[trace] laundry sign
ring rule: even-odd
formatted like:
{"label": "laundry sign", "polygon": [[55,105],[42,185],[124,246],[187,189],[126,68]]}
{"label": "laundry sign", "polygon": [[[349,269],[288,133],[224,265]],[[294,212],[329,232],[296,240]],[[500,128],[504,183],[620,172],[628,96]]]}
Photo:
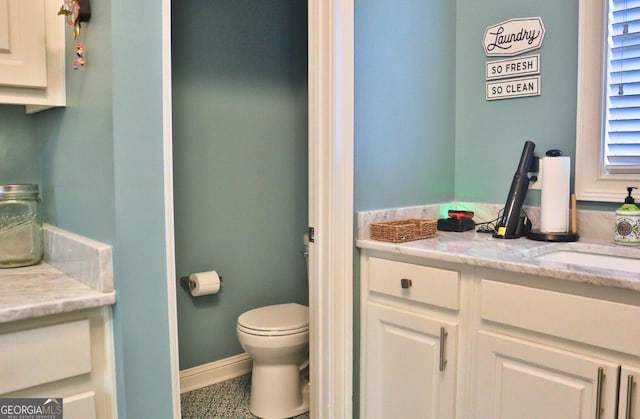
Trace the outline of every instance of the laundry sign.
{"label": "laundry sign", "polygon": [[541,47],[545,33],[545,28],[541,17],[530,17],[528,18],[515,18],[504,21],[486,28],[483,40],[483,47],[487,56],[513,56],[537,49]]}

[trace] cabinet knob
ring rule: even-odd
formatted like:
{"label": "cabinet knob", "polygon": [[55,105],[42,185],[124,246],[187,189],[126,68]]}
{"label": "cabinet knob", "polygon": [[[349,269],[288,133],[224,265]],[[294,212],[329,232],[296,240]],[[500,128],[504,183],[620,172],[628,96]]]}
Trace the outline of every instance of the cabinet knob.
{"label": "cabinet knob", "polygon": [[406,278],[402,278],[401,281],[401,286],[403,289],[407,289],[411,287],[412,286],[412,282],[411,280]]}

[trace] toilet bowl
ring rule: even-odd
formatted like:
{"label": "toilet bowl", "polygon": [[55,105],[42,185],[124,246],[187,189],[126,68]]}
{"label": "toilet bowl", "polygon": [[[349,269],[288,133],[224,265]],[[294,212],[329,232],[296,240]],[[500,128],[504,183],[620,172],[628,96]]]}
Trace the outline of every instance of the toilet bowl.
{"label": "toilet bowl", "polygon": [[252,414],[261,418],[270,419],[286,418],[304,413],[309,410],[308,389],[308,382],[301,377],[301,370],[308,366],[309,348],[309,322],[308,307],[300,304],[290,303],[260,307],[241,314],[237,321],[237,336],[241,345],[253,361],[250,404],[249,408]]}

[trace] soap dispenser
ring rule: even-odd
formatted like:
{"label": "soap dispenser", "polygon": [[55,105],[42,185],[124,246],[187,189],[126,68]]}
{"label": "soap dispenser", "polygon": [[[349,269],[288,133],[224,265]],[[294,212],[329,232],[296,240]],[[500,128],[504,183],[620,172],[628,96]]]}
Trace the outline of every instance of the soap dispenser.
{"label": "soap dispenser", "polygon": [[640,208],[635,204],[634,199],[631,194],[634,189],[639,189],[636,187],[627,187],[628,194],[623,205],[616,211],[616,220],[615,243],[623,245],[640,245]]}

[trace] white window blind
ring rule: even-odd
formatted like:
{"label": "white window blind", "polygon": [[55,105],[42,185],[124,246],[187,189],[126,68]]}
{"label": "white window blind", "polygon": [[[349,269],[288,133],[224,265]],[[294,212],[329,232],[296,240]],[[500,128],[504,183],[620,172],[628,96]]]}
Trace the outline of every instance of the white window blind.
{"label": "white window blind", "polygon": [[614,174],[635,174],[640,173],[640,0],[609,0],[608,33],[607,86],[605,90],[606,104],[606,123],[604,131],[604,164],[607,172]]}

